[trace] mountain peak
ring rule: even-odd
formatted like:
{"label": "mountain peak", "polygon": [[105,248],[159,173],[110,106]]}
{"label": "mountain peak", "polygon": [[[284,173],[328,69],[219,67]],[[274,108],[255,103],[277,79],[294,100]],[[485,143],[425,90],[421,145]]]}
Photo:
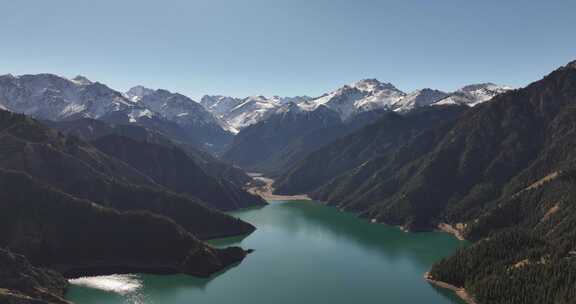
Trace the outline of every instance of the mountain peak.
{"label": "mountain peak", "polygon": [[9,73],[7,74],[0,75],[0,78],[4,78],[15,79],[16,77],[12,74]]}
{"label": "mountain peak", "polygon": [[77,75],[77,76],[71,79],[71,80],[77,84],[82,85],[88,85],[94,83],[87,78],[87,77],[81,75]]}
{"label": "mountain peak", "polygon": [[569,62],[566,66],[566,68],[571,69],[576,69],[576,60]]}
{"label": "mountain peak", "polygon": [[461,88],[460,91],[464,91],[468,92],[477,90],[482,89],[497,87],[499,87],[499,86],[495,84],[490,82],[485,82],[487,83],[483,83],[473,84],[467,85]]}
{"label": "mountain peak", "polygon": [[133,87],[126,92],[126,95],[131,101],[136,102],[143,98],[145,96],[153,93],[154,91],[155,90],[151,89],[145,87],[141,85],[138,85]]}
{"label": "mountain peak", "polygon": [[364,79],[357,81],[350,85],[350,87],[356,88],[362,91],[366,91],[387,90],[398,90],[395,86],[390,83],[384,83],[374,78],[366,78],[368,79]]}

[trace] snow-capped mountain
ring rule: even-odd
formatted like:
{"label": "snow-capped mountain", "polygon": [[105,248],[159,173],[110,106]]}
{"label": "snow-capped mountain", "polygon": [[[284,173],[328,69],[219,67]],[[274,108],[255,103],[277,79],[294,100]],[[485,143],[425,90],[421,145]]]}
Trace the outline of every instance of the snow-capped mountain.
{"label": "snow-capped mountain", "polygon": [[[138,86],[129,90],[125,95],[131,100],[155,113],[159,113],[161,117],[171,122],[175,123],[183,129],[189,131],[191,137],[200,143],[208,143],[212,149],[218,150],[227,144],[237,130],[231,127],[224,121],[216,117],[203,106],[185,95],[175,93],[162,89],[153,90],[142,86]],[[219,148],[215,146],[223,146]]]}
{"label": "snow-capped mountain", "polygon": [[405,112],[413,109],[418,107],[427,106],[432,104],[448,96],[448,94],[444,92],[437,90],[426,88],[425,89],[417,90],[408,94],[404,97],[394,104],[392,106],[393,110],[399,112]]}
{"label": "snow-capped mountain", "polygon": [[147,95],[154,93],[154,90],[145,87],[140,85],[133,87],[127,91],[124,95],[126,97],[132,101],[134,102],[138,102],[141,98]]}
{"label": "snow-capped mountain", "polygon": [[275,110],[280,108],[284,105],[291,103],[301,103],[312,99],[306,96],[286,97],[274,96],[270,98],[263,96],[252,96],[244,98],[237,98],[218,95],[205,95],[201,101],[202,105],[216,116],[227,123],[231,127],[238,131],[248,126],[256,123],[270,116]]}
{"label": "snow-capped mountain", "polygon": [[216,116],[222,118],[234,108],[243,102],[241,98],[236,98],[227,96],[217,95],[206,95],[201,98],[200,104],[202,105]]}
{"label": "snow-capped mountain", "polygon": [[398,89],[390,83],[383,83],[375,79],[365,79],[349,85],[346,85],[334,91],[312,100],[306,102],[300,103],[301,107],[308,110],[312,110],[318,108],[321,104],[335,111],[340,114],[341,118],[345,120],[356,114],[373,110],[382,109],[392,109],[393,105],[406,96],[406,94]]}
{"label": "snow-capped mountain", "polygon": [[248,126],[266,119],[275,113],[287,110],[282,105],[291,104],[291,111],[295,111],[295,106],[304,111],[312,111],[322,106],[332,110],[339,114],[342,120],[346,121],[359,114],[376,110],[390,110],[400,112],[406,112],[415,108],[432,105],[451,104],[463,104],[472,106],[490,99],[494,96],[512,88],[489,83],[467,86],[453,93],[448,93],[433,89],[425,88],[407,94],[388,83],[381,82],[375,79],[363,79],[335,90],[316,98],[311,98],[306,96],[289,98],[276,96],[269,98],[262,96],[253,96],[242,99],[222,96],[204,96],[201,102],[208,110],[238,131]]}
{"label": "snow-capped mountain", "polygon": [[435,105],[454,104],[466,105],[469,106],[474,106],[483,102],[487,101],[491,99],[495,96],[513,89],[510,87],[501,85],[497,85],[492,83],[483,83],[481,84],[475,84],[466,86],[450,94],[446,97],[433,104]]}
{"label": "snow-capped mountain", "polygon": [[113,123],[132,124],[138,124],[155,129],[167,134],[178,134],[178,140],[188,140],[196,144],[216,150],[222,147],[230,141],[233,134],[225,130],[226,124],[215,117],[202,106],[186,96],[164,90],[153,90],[139,86],[124,94],[114,90],[101,83],[91,81],[85,77],[80,76],[70,79],[51,74],[21,75],[20,76],[6,75],[0,76],[0,108],[14,112],[26,114],[39,119],[58,121],[82,118],[89,118],[98,119]]}
{"label": "snow-capped mountain", "polygon": [[78,76],[71,80],[51,74],[13,76],[8,74],[0,76],[0,106],[5,109],[43,119],[58,120],[79,117],[99,118],[111,112],[124,110],[136,106],[121,94],[98,82],[93,82],[82,76]]}
{"label": "snow-capped mountain", "polygon": [[192,125],[222,127],[221,122],[216,118],[200,104],[188,97],[178,93],[173,93],[167,90],[161,89],[153,90],[142,86],[138,86],[129,90],[126,94],[131,100],[144,107],[154,112],[158,113],[163,117],[182,126]]}
{"label": "snow-capped mountain", "polygon": [[226,113],[223,117],[230,125],[239,130],[248,126],[256,123],[266,118],[281,106],[276,100],[270,99],[263,96],[252,96],[246,98],[239,104]]}

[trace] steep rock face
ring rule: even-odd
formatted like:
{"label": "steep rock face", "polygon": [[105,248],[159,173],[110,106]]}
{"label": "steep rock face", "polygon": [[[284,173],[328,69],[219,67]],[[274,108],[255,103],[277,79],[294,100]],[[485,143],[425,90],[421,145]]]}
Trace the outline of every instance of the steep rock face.
{"label": "steep rock face", "polygon": [[129,272],[184,273],[199,276],[208,276],[244,258],[246,253],[239,248],[215,249],[201,242],[191,234],[168,218],[141,211],[119,212],[113,209],[106,208],[87,200],[81,200],[41,183],[22,173],[0,169],[0,203],[2,207],[0,226],[0,246],[24,255],[35,265],[52,268],[68,276],[88,274],[103,274]]}
{"label": "steep rock face", "polygon": [[87,199],[109,207],[124,211],[131,210],[145,210],[170,217],[189,231],[204,239],[249,233],[254,230],[253,226],[224,214],[210,210],[199,199],[188,196],[182,196],[168,190],[149,177],[124,162],[103,153],[91,145],[71,136],[65,136],[25,116],[4,111],[0,113],[0,167],[25,172],[41,181],[80,198]]}
{"label": "steep rock face", "polygon": [[68,304],[70,303],[62,298],[68,285],[67,281],[59,274],[50,270],[32,266],[24,256],[0,248],[0,302],[4,303],[25,304],[30,304],[34,303],[41,304]]}
{"label": "steep rock face", "polygon": [[207,174],[183,151],[176,147],[171,148],[144,142],[138,142],[126,137],[114,135],[108,135],[93,141],[96,147],[109,155],[124,161],[158,183],[176,192],[183,193],[199,198],[209,206],[221,210],[235,210],[264,204],[261,198],[252,195],[233,185],[225,179],[217,179]]}

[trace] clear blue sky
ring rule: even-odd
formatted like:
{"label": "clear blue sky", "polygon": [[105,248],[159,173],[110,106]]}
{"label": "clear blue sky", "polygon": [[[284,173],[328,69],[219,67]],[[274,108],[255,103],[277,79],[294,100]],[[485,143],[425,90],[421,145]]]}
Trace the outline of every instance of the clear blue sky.
{"label": "clear blue sky", "polygon": [[517,86],[521,86],[539,78],[558,66],[576,58],[576,0],[539,1],[405,0],[392,1],[360,0],[226,0],[148,1],[142,0],[54,1],[3,0],[0,11],[0,73],[18,74],[48,72],[70,77],[80,74],[122,90],[137,84],[177,91],[196,97],[216,93],[235,96],[263,95],[316,95],[361,78],[375,78],[391,82],[404,91],[424,87],[453,90],[465,84],[489,81]]}

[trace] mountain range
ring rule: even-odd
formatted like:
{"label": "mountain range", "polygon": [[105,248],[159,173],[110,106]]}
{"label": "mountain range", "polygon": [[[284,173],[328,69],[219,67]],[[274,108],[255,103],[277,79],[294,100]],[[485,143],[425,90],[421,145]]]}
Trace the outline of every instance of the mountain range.
{"label": "mountain range", "polygon": [[262,96],[255,96],[242,99],[223,96],[204,96],[201,101],[202,105],[216,116],[225,121],[237,131],[267,119],[276,112],[290,103],[296,104],[304,111],[312,111],[323,105],[337,113],[344,122],[360,113],[378,110],[390,110],[404,112],[409,111],[415,108],[435,104],[457,104],[473,106],[488,100],[498,94],[512,89],[507,86],[496,85],[492,83],[485,83],[466,86],[452,93],[447,93],[437,90],[427,88],[408,93],[403,92],[390,83],[384,83],[374,79],[363,79],[315,98],[306,96],[288,97],[280,97],[276,96],[269,98]]}
{"label": "mountain range", "polygon": [[79,75],[71,80],[51,74],[13,76],[8,74],[0,76],[0,108],[7,110],[28,115],[42,120],[63,121],[84,118],[92,118],[113,123],[132,124],[140,125],[159,130],[181,141],[188,142],[208,151],[217,151],[227,144],[232,138],[232,133],[226,130],[226,125],[218,120],[200,105],[186,96],[164,90],[152,90],[141,87],[136,87],[125,94],[114,90],[105,85],[98,82],[93,82]]}
{"label": "mountain range", "polygon": [[[241,129],[222,156],[222,158],[247,170],[264,173],[273,176],[286,172],[290,166],[322,146],[374,122],[386,112],[407,113],[421,107],[450,105],[473,106],[486,101],[499,93],[509,91],[509,87],[493,85],[489,83],[467,86],[453,93],[448,94],[437,90],[423,89],[407,94],[399,90],[390,83],[382,83],[375,79],[365,79],[338,89],[321,97],[294,102],[274,103],[266,103],[266,107],[252,108],[245,117],[250,116],[254,122]],[[242,107],[236,107],[233,111],[242,109]],[[258,112],[258,119],[253,114]]]}
{"label": "mountain range", "polygon": [[[514,89],[489,83],[470,85],[450,93],[428,88],[406,93],[389,83],[367,78],[317,97],[246,97],[204,96],[200,103],[181,94],[137,86],[123,93],[81,76],[69,79],[49,74],[0,77],[0,204],[6,212],[0,214],[0,284],[0,298],[15,299],[29,297],[40,303],[61,303],[66,284],[64,277],[119,272],[183,273],[206,277],[238,262],[251,252],[237,247],[215,249],[203,240],[251,233],[256,227],[221,212],[265,205],[264,200],[245,191],[255,183],[245,170],[273,177],[275,194],[307,194],[317,201],[356,214],[373,222],[400,226],[405,231],[445,230],[474,243],[434,265],[426,278],[466,289],[478,303],[569,303],[574,297],[576,242],[575,178],[576,62],[572,62],[524,88]],[[551,278],[542,284],[541,277]]]}

